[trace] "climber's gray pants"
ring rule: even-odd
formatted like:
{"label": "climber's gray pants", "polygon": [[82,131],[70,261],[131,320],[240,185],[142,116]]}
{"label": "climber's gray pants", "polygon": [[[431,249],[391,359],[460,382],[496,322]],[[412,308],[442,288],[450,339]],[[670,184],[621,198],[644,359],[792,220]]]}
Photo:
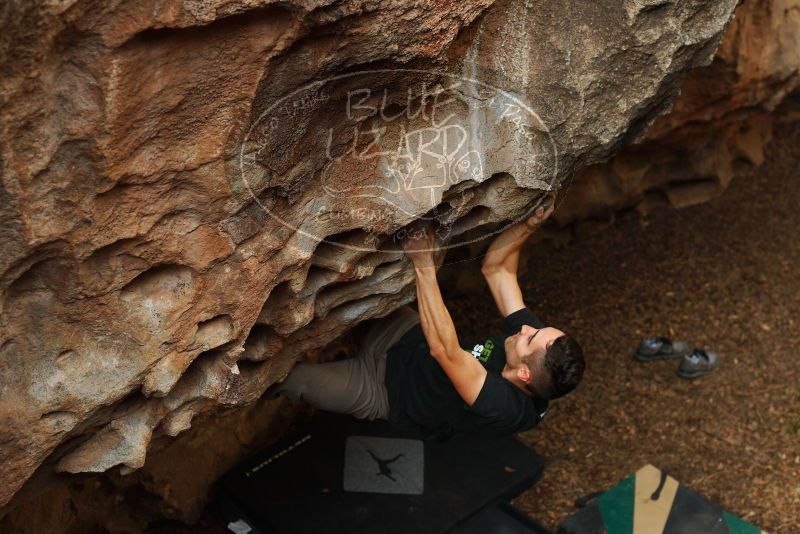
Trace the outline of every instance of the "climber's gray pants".
{"label": "climber's gray pants", "polygon": [[388,419],[389,411],[387,391],[384,380],[386,369],[386,353],[419,319],[418,313],[408,306],[404,306],[385,317],[374,321],[360,345],[356,357],[328,363],[298,363],[281,385],[277,389],[276,393],[282,393],[294,400],[304,400],[318,408],[331,412],[349,414],[361,419]]}

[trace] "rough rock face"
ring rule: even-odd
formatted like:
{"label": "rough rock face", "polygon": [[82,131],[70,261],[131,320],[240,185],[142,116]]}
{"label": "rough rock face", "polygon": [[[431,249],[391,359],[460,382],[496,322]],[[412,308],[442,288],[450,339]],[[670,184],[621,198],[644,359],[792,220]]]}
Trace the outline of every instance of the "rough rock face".
{"label": "rough rock face", "polygon": [[[444,229],[443,238],[453,245],[481,237],[482,229],[523,216],[543,189],[565,187],[578,169],[604,161],[643,134],[656,117],[670,107],[689,69],[711,63],[736,0],[670,2],[649,0],[587,2],[505,1],[424,2],[366,1],[249,2],[10,2],[3,7],[1,180],[0,453],[4,460],[0,504],[7,504],[29,479],[46,479],[51,473],[130,472],[143,466],[152,441],[182,434],[200,413],[208,420],[217,410],[252,403],[301,356],[325,345],[359,321],[383,315],[411,299],[411,277],[393,235],[421,217],[437,217]],[[748,79],[732,109],[763,101],[775,88],[756,90]],[[754,69],[738,36],[725,49],[731,66]],[[692,120],[699,112],[689,107],[659,125],[662,133]],[[739,35],[788,20],[776,14],[769,22],[736,23]]]}
{"label": "rough rock face", "polygon": [[762,164],[764,147],[771,137],[775,109],[789,93],[800,87],[800,0],[779,0],[770,2],[745,1],[738,6],[713,62],[690,73],[682,87],[680,96],[669,113],[658,118],[639,142],[622,150],[610,162],[585,168],[573,181],[568,196],[554,217],[563,226],[574,222],[578,230],[604,225],[613,211],[631,208],[643,213],[660,206],[679,208],[707,200],[721,193],[740,170]]}

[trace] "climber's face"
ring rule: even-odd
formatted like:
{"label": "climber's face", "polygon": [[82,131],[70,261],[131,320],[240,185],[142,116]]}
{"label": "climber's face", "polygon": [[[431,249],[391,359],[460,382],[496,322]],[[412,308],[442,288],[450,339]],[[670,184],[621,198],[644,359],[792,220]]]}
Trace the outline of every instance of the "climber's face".
{"label": "climber's face", "polygon": [[528,325],[523,325],[521,330],[516,334],[505,339],[506,359],[506,368],[503,376],[513,377],[515,383],[520,382],[527,384],[533,377],[533,373],[542,369],[546,352],[557,338],[563,336],[564,332],[552,327],[546,327],[538,329]]}

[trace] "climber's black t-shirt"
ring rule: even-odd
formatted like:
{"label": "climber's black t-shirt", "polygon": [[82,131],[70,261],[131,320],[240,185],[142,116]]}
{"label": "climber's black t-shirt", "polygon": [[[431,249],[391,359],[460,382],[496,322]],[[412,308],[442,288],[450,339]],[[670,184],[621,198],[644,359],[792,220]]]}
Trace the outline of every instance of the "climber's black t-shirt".
{"label": "climber's black t-shirt", "polygon": [[419,429],[429,435],[447,434],[451,432],[483,431],[499,434],[509,434],[530,429],[540,421],[547,408],[547,401],[529,397],[501,375],[506,359],[504,342],[506,338],[519,332],[524,323],[540,329],[544,326],[528,308],[522,308],[504,319],[504,336],[491,336],[479,341],[459,341],[460,346],[475,357],[486,369],[487,375],[483,386],[472,406],[465,403],[442,368],[430,353],[420,323],[409,329],[387,353],[386,383],[390,409],[389,420],[397,427]]}

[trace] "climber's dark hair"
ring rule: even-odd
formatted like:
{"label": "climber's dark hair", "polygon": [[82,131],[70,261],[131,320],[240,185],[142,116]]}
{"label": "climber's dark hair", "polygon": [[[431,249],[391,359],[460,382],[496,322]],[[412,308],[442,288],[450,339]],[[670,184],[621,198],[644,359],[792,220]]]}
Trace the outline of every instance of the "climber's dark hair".
{"label": "climber's dark hair", "polygon": [[585,362],[581,346],[570,336],[565,334],[555,339],[547,350],[538,368],[531,369],[533,377],[530,382],[526,384],[526,388],[537,397],[549,400],[561,397],[569,393],[577,387],[581,380],[585,369]]}

